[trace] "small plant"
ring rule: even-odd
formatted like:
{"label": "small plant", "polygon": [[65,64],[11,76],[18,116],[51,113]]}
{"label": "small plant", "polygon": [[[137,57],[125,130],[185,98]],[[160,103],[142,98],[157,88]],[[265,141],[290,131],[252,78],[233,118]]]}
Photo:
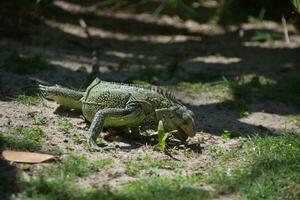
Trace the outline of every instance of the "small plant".
{"label": "small plant", "polygon": [[51,148],[51,152],[56,155],[61,155],[63,152],[60,148],[59,146],[54,146]]}
{"label": "small plant", "polygon": [[300,13],[300,0],[291,0],[297,11],[298,12]]}
{"label": "small plant", "polygon": [[91,174],[109,166],[114,162],[110,159],[106,159],[102,160],[91,161],[86,158],[82,156],[79,156],[69,155],[63,162],[47,169],[45,173],[53,176],[58,177],[62,176],[66,178],[85,177]]}
{"label": "small plant", "polygon": [[266,32],[258,31],[255,33],[256,34],[252,36],[250,40],[253,42],[257,42],[272,41],[278,39],[282,39],[282,34],[278,33],[274,33]]}
{"label": "small plant", "polygon": [[154,145],[154,149],[156,149],[162,152],[164,152],[166,150],[167,140],[171,134],[177,132],[177,130],[176,130],[169,132],[165,132],[164,128],[163,123],[162,121],[159,121],[158,128],[158,144]]}
{"label": "small plant", "polygon": [[23,95],[19,95],[13,98],[12,99],[17,102],[21,103],[28,106],[35,106],[41,103],[42,102],[42,98],[38,96],[32,96],[21,94]]}
{"label": "small plant", "polygon": [[215,184],[217,189],[216,193],[221,194],[225,192],[230,193],[239,193],[243,198],[248,199],[299,199],[299,187],[295,186],[299,183],[300,178],[299,167],[300,141],[300,137],[297,135],[283,133],[275,137],[262,137],[256,136],[247,140],[245,143],[244,148],[235,150],[220,156],[218,159],[222,162],[212,170],[210,172],[207,177],[209,183]]}
{"label": "small plant", "polygon": [[181,162],[175,162],[167,160],[158,160],[153,158],[148,154],[147,154],[143,157],[145,158],[139,159],[137,158],[126,163],[126,168],[125,173],[130,176],[136,177],[140,175],[143,172],[145,172],[151,175],[155,175],[158,169],[162,169],[175,170],[179,169],[183,167],[183,163]]}
{"label": "small plant", "polygon": [[12,125],[11,127],[6,127],[6,131],[0,134],[0,148],[3,149],[24,150],[37,150],[41,148],[41,145],[44,133],[42,129],[38,127],[32,128],[20,126],[15,127],[15,129]]}
{"label": "small plant", "polygon": [[46,117],[35,115],[33,118],[33,125],[45,125],[47,122],[48,121]]}
{"label": "small plant", "polygon": [[56,123],[56,124],[59,128],[59,130],[66,134],[69,134],[71,129],[75,128],[74,127],[74,125],[70,122],[66,120],[58,120]]}
{"label": "small plant", "polygon": [[225,154],[225,152],[223,148],[214,146],[210,146],[208,149],[208,152],[215,158],[216,158]]}
{"label": "small plant", "polygon": [[231,132],[227,130],[223,130],[225,131],[221,134],[221,138],[225,141],[229,140],[231,136]]}
{"label": "small plant", "polygon": [[80,144],[85,141],[85,140],[80,133],[76,132],[74,133],[73,133],[71,137],[74,142],[74,143],[79,144]]}

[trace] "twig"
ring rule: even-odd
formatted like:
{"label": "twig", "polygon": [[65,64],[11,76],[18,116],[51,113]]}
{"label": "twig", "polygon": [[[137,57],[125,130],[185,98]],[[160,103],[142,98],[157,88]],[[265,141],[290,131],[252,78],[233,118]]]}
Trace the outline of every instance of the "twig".
{"label": "twig", "polygon": [[282,15],[281,19],[282,23],[283,29],[285,40],[287,44],[290,44],[290,41],[288,32],[286,20],[284,16]]}
{"label": "twig", "polygon": [[99,58],[98,53],[95,46],[95,42],[93,39],[91,34],[85,21],[82,18],[78,20],[80,25],[83,29],[88,39],[90,48],[92,55],[92,69],[91,73],[90,73],[85,81],[82,85],[81,88],[85,88],[86,87],[92,82],[94,78],[98,77],[100,75],[99,66]]}

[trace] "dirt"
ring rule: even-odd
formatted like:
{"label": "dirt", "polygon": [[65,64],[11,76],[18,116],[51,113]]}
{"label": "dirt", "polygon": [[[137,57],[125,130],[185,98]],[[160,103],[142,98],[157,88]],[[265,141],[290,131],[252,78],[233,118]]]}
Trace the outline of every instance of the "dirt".
{"label": "dirt", "polygon": [[[289,26],[291,44],[287,45],[283,40],[279,40],[263,42],[252,42],[249,38],[249,34],[259,30],[281,32],[281,24],[267,21],[260,24],[246,23],[239,27],[233,25],[228,32],[224,27],[208,24],[200,24],[190,20],[186,22],[177,20],[167,16],[155,19],[152,15],[102,11],[92,12],[91,8],[72,4],[65,1],[56,1],[55,5],[61,13],[54,16],[46,16],[42,23],[33,26],[30,37],[21,42],[6,38],[1,38],[0,45],[2,51],[0,55],[1,92],[3,96],[0,102],[0,127],[1,131],[5,130],[4,124],[10,119],[14,125],[33,126],[33,113],[47,118],[48,122],[43,128],[45,135],[45,144],[42,151],[49,152],[51,148],[57,146],[62,150],[63,154],[70,153],[77,155],[83,155],[90,159],[98,159],[113,158],[114,166],[103,172],[99,172],[78,181],[78,185],[83,186],[89,185],[98,188],[109,186],[117,189],[136,178],[125,175],[125,163],[133,159],[148,154],[155,159],[172,160],[180,160],[184,162],[183,173],[188,176],[195,174],[195,165],[204,174],[212,165],[214,158],[211,152],[211,147],[218,148],[228,151],[241,147],[239,140],[235,139],[224,140],[219,136],[226,130],[247,133],[251,134],[265,132],[279,133],[284,132],[300,133],[300,127],[290,122],[290,116],[299,113],[297,108],[285,104],[267,100],[250,102],[250,115],[243,117],[237,117],[235,111],[225,108],[220,108],[221,101],[208,92],[199,94],[183,91],[178,91],[174,94],[196,114],[197,134],[191,141],[197,144],[187,154],[185,149],[171,149],[170,153],[174,158],[160,152],[155,151],[147,141],[122,138],[116,151],[104,152],[90,152],[85,149],[85,141],[79,144],[74,142],[70,134],[64,134],[56,125],[57,120],[66,119],[76,126],[71,132],[78,132],[84,139],[89,126],[81,114],[59,110],[56,103],[45,100],[37,106],[29,106],[13,101],[9,98],[22,93],[24,87],[33,87],[35,80],[52,84],[58,84],[74,88],[78,88],[91,70],[91,53],[87,47],[89,43],[82,29],[77,22],[78,18],[85,17],[95,41],[92,45],[99,49],[100,66],[100,75],[103,80],[123,81],[140,78],[140,66],[150,66],[154,69],[159,69],[163,66],[167,66],[175,62],[182,66],[175,73],[179,78],[203,72],[220,72],[225,75],[250,74],[257,72],[261,75],[277,80],[278,76],[270,70],[275,66],[290,66],[296,68],[292,63],[300,63],[299,57],[300,37],[296,35],[293,27]],[[31,56],[38,53],[43,55],[48,61],[56,66],[54,70],[42,71],[34,74],[26,75],[14,74],[6,71],[3,66],[4,59],[13,51],[17,51],[26,56]],[[109,66],[118,66],[125,61],[129,63],[123,71],[112,71]],[[173,172],[169,170],[163,170],[158,173],[163,176],[171,176]],[[237,37],[242,30],[244,37]]]}

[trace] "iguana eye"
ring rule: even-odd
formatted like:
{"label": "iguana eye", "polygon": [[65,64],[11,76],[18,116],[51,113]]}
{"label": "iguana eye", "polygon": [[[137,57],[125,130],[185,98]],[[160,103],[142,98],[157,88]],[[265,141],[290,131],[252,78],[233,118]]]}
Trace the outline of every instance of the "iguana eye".
{"label": "iguana eye", "polygon": [[184,120],[185,121],[187,121],[189,118],[187,114],[183,114],[182,117]]}

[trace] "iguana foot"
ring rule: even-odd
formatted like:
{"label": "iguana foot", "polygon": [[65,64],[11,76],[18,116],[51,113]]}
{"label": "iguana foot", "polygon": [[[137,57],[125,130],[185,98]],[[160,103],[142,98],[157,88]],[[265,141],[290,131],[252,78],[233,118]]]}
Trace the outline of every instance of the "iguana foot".
{"label": "iguana foot", "polygon": [[99,151],[107,150],[111,150],[116,148],[116,145],[115,145],[111,143],[103,142],[102,141],[101,146],[96,143],[93,139],[89,139],[88,141],[88,145],[94,150]]}
{"label": "iguana foot", "polygon": [[101,150],[103,149],[99,146],[98,145],[94,140],[90,138],[89,140],[88,138],[88,145],[94,150],[102,151]]}

